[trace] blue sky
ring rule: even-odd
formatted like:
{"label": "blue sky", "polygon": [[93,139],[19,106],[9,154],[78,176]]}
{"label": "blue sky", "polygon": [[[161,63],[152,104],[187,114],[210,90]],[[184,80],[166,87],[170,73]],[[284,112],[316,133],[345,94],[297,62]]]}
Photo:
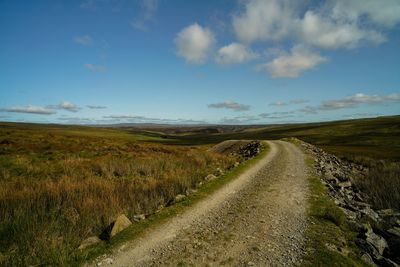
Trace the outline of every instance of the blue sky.
{"label": "blue sky", "polygon": [[129,122],[249,124],[318,121],[400,114],[400,0],[330,0],[326,1],[260,0],[177,1],[171,0],[129,0],[35,1],[3,0],[0,5],[0,120],[63,123],[124,123]]}

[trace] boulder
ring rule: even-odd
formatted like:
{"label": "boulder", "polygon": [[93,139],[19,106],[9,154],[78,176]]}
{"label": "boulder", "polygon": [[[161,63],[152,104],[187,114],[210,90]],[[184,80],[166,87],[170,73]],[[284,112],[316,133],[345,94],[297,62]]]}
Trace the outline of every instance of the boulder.
{"label": "boulder", "polygon": [[101,242],[101,239],[96,236],[92,236],[82,241],[82,242],[78,248],[80,250],[82,250],[97,243]]}
{"label": "boulder", "polygon": [[368,254],[374,259],[374,261],[382,258],[382,257],[379,253],[377,249],[371,244],[365,240],[361,238],[357,238],[355,241],[355,242],[359,248],[360,248]]}
{"label": "boulder", "polygon": [[110,234],[110,237],[112,237],[114,236],[125,229],[133,223],[125,216],[127,215],[122,214],[120,215],[119,215],[113,224]]}
{"label": "boulder", "polygon": [[367,230],[365,234],[366,240],[368,243],[375,247],[375,248],[381,256],[382,255],[383,255],[384,250],[388,248],[388,245],[385,239],[382,237],[374,233],[371,226],[369,224],[365,224],[364,226],[366,230]]}
{"label": "boulder", "polygon": [[374,210],[369,207],[367,207],[359,211],[361,212],[361,213],[366,215],[370,220],[371,218],[374,222],[378,222],[380,218],[379,217],[379,216]]}

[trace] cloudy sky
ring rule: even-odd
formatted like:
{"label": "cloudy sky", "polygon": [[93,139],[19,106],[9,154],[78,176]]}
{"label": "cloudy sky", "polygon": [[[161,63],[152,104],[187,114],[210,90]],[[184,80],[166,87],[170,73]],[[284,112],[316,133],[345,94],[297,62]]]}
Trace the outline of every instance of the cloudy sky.
{"label": "cloudy sky", "polygon": [[212,0],[208,1],[152,0],[56,0],[42,1],[2,0],[0,6],[0,120],[65,123],[123,123],[128,122],[249,124],[318,121],[400,114],[400,0],[331,0],[323,1],[303,0]]}

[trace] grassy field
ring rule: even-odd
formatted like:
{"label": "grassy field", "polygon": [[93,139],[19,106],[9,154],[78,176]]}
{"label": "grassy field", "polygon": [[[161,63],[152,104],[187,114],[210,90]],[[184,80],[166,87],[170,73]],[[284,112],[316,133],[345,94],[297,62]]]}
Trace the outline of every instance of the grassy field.
{"label": "grassy field", "polygon": [[[262,126],[240,127],[235,128],[231,126],[225,126],[232,131],[225,130],[224,126],[193,127],[187,127],[185,131],[179,128],[179,134],[174,134],[174,128],[151,128],[152,132],[147,132],[148,128],[126,128],[150,137],[159,137],[161,142],[166,139],[170,143],[195,145],[196,144],[215,143],[230,139],[279,139],[287,137],[295,137],[318,146],[329,152],[339,155],[348,156],[367,157],[377,159],[400,160],[400,116],[393,116],[368,119],[349,120],[317,123]],[[213,128],[215,133],[210,133]]]}
{"label": "grassy field", "polygon": [[42,265],[63,265],[70,261],[82,239],[92,235],[97,235],[121,212],[131,217],[136,214],[149,214],[175,196],[198,184],[208,174],[218,169],[229,170],[238,159],[232,156],[220,155],[206,151],[213,144],[230,139],[278,139],[286,137],[296,137],[345,158],[371,166],[371,174],[365,181],[359,181],[360,186],[372,196],[376,206],[383,208],[396,206],[400,201],[400,178],[399,174],[400,146],[400,116],[371,119],[304,124],[261,126],[208,126],[186,127],[165,126],[161,127],[149,126],[101,127],[47,125],[12,123],[0,123],[0,266]]}
{"label": "grassy field", "polygon": [[151,133],[145,131],[150,129],[145,127],[137,128],[127,128],[150,137],[159,137],[158,142],[166,142],[177,144],[191,145],[209,143],[216,143],[229,139],[278,139],[290,137],[294,137],[318,146],[328,152],[353,162],[364,165],[370,169],[369,174],[365,179],[356,181],[358,186],[371,197],[371,203],[377,208],[393,208],[400,210],[400,116],[393,116],[368,119],[349,120],[317,123],[282,125],[258,126],[225,126],[181,127],[177,128],[171,127],[163,128],[151,127]]}
{"label": "grassy field", "polygon": [[97,235],[120,213],[124,213],[131,218],[137,214],[149,214],[179,194],[185,193],[187,189],[195,187],[207,175],[215,172],[217,168],[224,170],[231,168],[238,159],[232,156],[225,156],[207,152],[208,145],[196,146],[175,146],[153,142],[158,138],[134,134],[126,130],[83,127],[3,123],[0,127],[0,266],[63,265],[70,261],[81,241],[88,236]]}
{"label": "grassy field", "polygon": [[[357,185],[371,197],[371,204],[380,209],[389,208],[400,210],[400,116],[393,116],[368,119],[349,120],[317,123],[245,127],[223,126],[191,127],[175,129],[171,127],[165,128],[152,128],[153,132],[149,136],[157,136],[162,137],[156,142],[163,142],[167,139],[169,143],[182,144],[192,144],[215,143],[229,139],[278,139],[290,137],[294,137],[318,146],[328,152],[350,161],[369,167],[369,173],[365,179],[356,181]],[[146,128],[136,129],[137,132],[147,135]]]}

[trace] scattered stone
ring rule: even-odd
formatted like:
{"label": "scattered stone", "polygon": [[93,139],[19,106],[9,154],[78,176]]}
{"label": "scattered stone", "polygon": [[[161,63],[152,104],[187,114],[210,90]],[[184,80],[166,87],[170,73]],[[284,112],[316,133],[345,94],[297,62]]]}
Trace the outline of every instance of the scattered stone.
{"label": "scattered stone", "polygon": [[127,215],[122,214],[120,215],[119,215],[113,224],[110,234],[110,237],[112,237],[114,236],[125,229],[133,223],[125,216]]}
{"label": "scattered stone", "polygon": [[218,177],[214,176],[216,175],[210,174],[206,176],[205,179],[206,181],[210,181],[215,179]]}
{"label": "scattered stone", "polygon": [[138,222],[145,219],[146,218],[145,214],[141,214],[137,215],[134,215],[133,217],[133,221]]}
{"label": "scattered stone", "polygon": [[114,260],[111,258],[106,258],[104,261],[104,263],[109,264],[109,265],[113,264]]}
{"label": "scattered stone", "polygon": [[162,204],[160,204],[157,208],[156,212],[154,213],[158,213],[163,210],[165,206]]}
{"label": "scattered stone", "polygon": [[82,250],[97,243],[101,242],[101,239],[96,236],[92,236],[82,241],[82,242],[78,248],[80,250]]}
{"label": "scattered stone", "polygon": [[175,196],[175,203],[178,203],[182,201],[186,198],[186,196],[181,194],[179,194]]}
{"label": "scattered stone", "polygon": [[256,156],[261,150],[262,145],[260,141],[254,140],[256,141],[246,140],[227,140],[216,145],[210,149],[208,150],[215,153],[225,154],[238,155],[246,159],[249,158]]}
{"label": "scattered stone", "polygon": [[388,245],[385,239],[382,237],[374,233],[371,226],[369,224],[365,224],[367,225],[364,225],[367,231],[365,232],[366,241],[375,247],[380,255],[383,255],[384,250],[388,248]]}
{"label": "scattered stone", "polygon": [[[323,150],[305,142],[299,141],[302,147],[314,156],[314,161],[316,173],[320,176],[335,204],[340,207],[347,217],[348,224],[352,230],[359,233],[359,238],[356,239],[356,243],[364,253],[361,259],[370,264],[374,263],[379,266],[398,266],[400,259],[398,251],[400,251],[400,213],[392,209],[374,210],[372,206],[368,203],[369,197],[358,188],[352,181],[365,177],[369,170],[365,167],[336,157],[323,151]],[[366,223],[363,226],[360,222]],[[370,226],[374,225],[374,230]]]}
{"label": "scattered stone", "polygon": [[186,196],[187,196],[197,193],[197,190],[195,189],[189,189],[187,190],[186,191]]}
{"label": "scattered stone", "polygon": [[360,209],[360,213],[364,214],[369,218],[376,222],[380,221],[380,217],[379,216],[375,211],[368,207],[366,208],[365,208],[361,210]]}

